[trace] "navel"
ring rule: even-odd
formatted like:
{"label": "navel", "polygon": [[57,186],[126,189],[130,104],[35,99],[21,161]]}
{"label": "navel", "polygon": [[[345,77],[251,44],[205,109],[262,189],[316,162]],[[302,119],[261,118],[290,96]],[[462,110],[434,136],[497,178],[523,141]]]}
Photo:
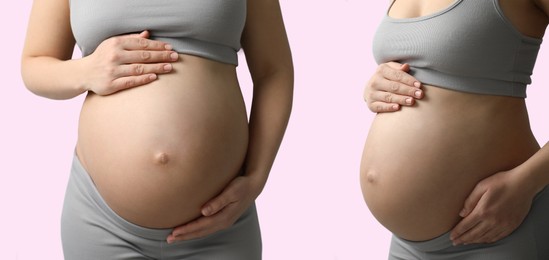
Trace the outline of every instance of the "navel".
{"label": "navel", "polygon": [[167,165],[170,159],[167,153],[163,152],[159,152],[161,153],[156,154],[154,159],[156,164],[163,165]]}
{"label": "navel", "polygon": [[368,183],[373,184],[377,182],[378,176],[376,172],[372,170],[368,170],[365,175],[366,178],[365,178]]}

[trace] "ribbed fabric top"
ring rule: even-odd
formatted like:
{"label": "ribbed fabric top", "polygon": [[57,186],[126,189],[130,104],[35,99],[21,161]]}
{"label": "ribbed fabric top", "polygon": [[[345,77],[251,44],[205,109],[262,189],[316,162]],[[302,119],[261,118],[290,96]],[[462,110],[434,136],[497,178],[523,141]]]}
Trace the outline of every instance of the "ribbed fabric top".
{"label": "ribbed fabric top", "polygon": [[163,0],[159,1],[141,0],[70,0],[70,19],[74,36],[84,56],[91,54],[103,40],[113,36],[132,33],[138,33],[144,30],[149,30],[151,34],[151,39],[163,41],[172,45],[175,51],[199,56],[221,62],[238,65],[237,52],[240,48],[240,40],[246,17],[246,0]]}
{"label": "ribbed fabric top", "polygon": [[531,83],[531,76],[542,40],[522,35],[504,15],[499,5],[499,0],[456,0],[453,4],[442,10],[426,16],[400,19],[392,18],[387,14],[382,21],[374,38],[373,47],[374,56],[378,64],[393,61],[410,64],[411,74],[424,84],[460,91],[481,94],[521,97],[526,97],[526,85]]}

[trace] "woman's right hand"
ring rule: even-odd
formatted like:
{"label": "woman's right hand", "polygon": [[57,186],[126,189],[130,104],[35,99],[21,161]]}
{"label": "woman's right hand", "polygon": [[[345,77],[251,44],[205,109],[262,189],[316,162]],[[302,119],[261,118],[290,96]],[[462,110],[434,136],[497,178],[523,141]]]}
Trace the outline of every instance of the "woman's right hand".
{"label": "woman's right hand", "polygon": [[149,31],[144,31],[139,34],[116,36],[108,39],[102,42],[93,53],[82,59],[86,64],[87,72],[83,83],[84,87],[87,91],[91,91],[99,95],[109,95],[122,90],[147,84],[157,79],[157,74],[162,74],[170,72],[172,68],[171,62],[177,61],[178,55],[169,44],[162,42],[148,39],[149,35]]}
{"label": "woman's right hand", "polygon": [[398,111],[401,106],[410,106],[414,104],[416,99],[421,99],[423,96],[423,92],[421,89],[421,83],[416,79],[407,73],[410,69],[409,64],[402,64],[394,62],[388,62],[380,65],[365,87],[363,97],[369,108],[372,112],[391,112]]}

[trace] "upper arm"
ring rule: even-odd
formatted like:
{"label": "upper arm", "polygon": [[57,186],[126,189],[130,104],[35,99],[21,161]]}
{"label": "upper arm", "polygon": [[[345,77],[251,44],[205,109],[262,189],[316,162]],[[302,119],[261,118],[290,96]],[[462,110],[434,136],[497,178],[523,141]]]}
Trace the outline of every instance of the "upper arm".
{"label": "upper arm", "polygon": [[56,58],[62,60],[69,60],[72,56],[75,42],[70,25],[70,15],[69,0],[34,0],[30,16],[25,43],[23,50],[23,59],[33,57],[46,56]]}
{"label": "upper arm", "polygon": [[293,80],[293,67],[290,49],[284,26],[281,12],[278,0],[254,0],[252,1],[247,1],[247,18],[241,42],[252,78],[255,81],[274,74],[283,72]]}

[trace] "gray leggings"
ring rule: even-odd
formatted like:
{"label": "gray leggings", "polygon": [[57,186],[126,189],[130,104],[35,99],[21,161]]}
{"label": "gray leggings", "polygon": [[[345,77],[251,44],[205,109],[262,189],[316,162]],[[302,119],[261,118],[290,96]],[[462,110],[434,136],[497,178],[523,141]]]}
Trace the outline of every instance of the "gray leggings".
{"label": "gray leggings", "polygon": [[549,260],[549,188],[546,187],[543,191],[538,194],[534,200],[530,213],[519,227],[509,236],[499,241],[489,244],[477,244],[454,246],[449,238],[449,232],[431,240],[419,242],[408,241],[395,236],[393,236],[390,249],[389,260]]}
{"label": "gray leggings", "polygon": [[257,260],[261,259],[262,246],[259,225],[255,205],[249,208],[231,227],[208,236],[204,238],[167,244],[166,239],[173,229],[153,229],[141,227],[127,221],[120,217],[105,203],[88,174],[82,166],[75,154],[73,161],[62,213],[61,231],[64,257],[68,260],[153,259],[218,260]]}

